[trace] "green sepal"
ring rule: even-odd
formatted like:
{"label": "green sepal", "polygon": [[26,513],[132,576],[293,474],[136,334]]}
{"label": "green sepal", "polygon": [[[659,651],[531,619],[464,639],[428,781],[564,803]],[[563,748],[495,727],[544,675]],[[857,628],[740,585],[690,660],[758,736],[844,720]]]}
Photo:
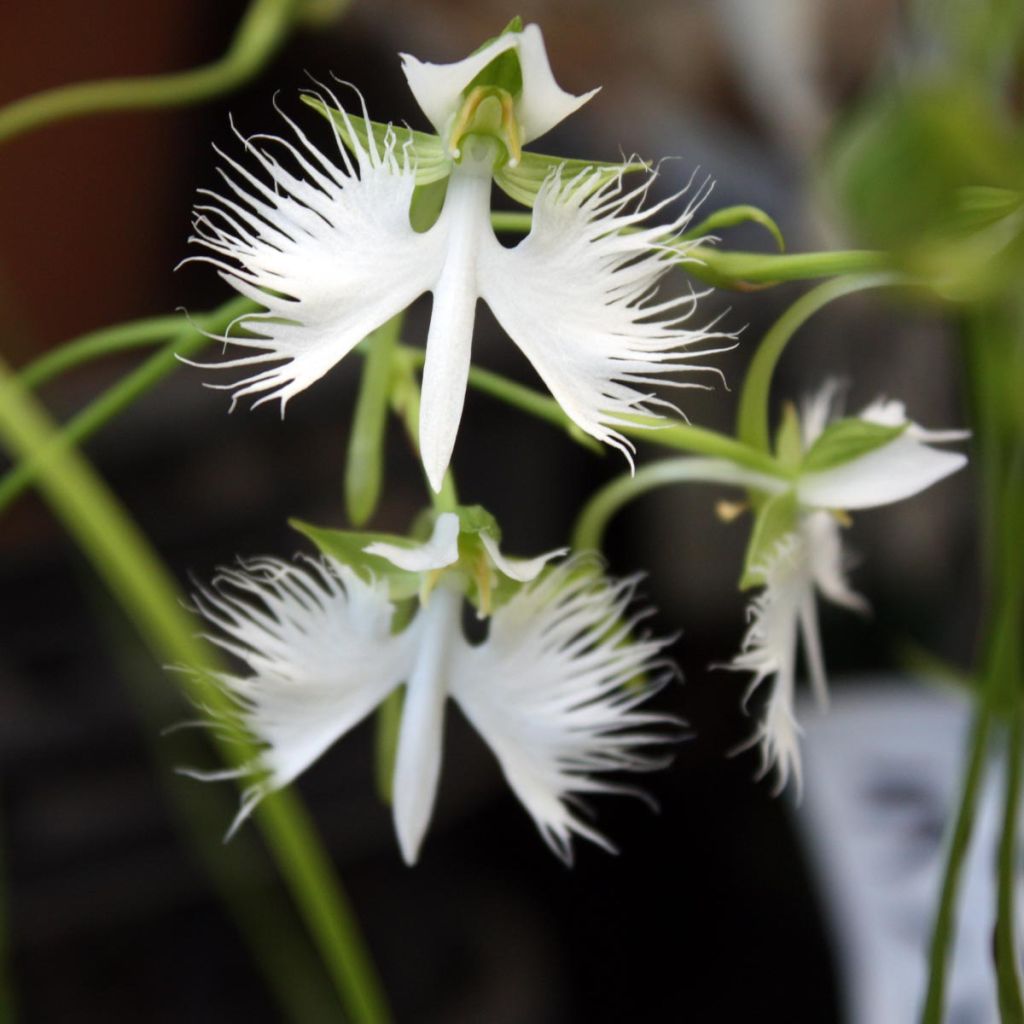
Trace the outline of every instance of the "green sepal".
{"label": "green sepal", "polygon": [[460,542],[464,535],[477,535],[481,533],[487,533],[496,543],[500,543],[501,537],[501,531],[494,516],[480,505],[464,506],[460,505],[454,510],[459,519],[460,525]]}
{"label": "green sepal", "polygon": [[386,146],[390,138],[394,137],[394,149],[400,160],[403,152],[408,151],[416,172],[416,184],[421,187],[446,178],[451,173],[451,161],[440,138],[434,134],[417,131],[405,126],[375,122],[358,115],[348,115],[347,119],[341,112],[324,103],[319,97],[303,93],[302,100],[318,112],[332,121],[346,147],[355,154],[357,148],[368,149],[371,132],[375,144],[380,150]]}
{"label": "green sepal", "polygon": [[588,194],[598,190],[621,174],[651,169],[650,165],[643,162],[615,163],[569,159],[523,151],[520,163],[514,167],[506,164],[495,171],[494,179],[500,188],[512,199],[532,209],[538,193],[549,176],[560,168],[563,185],[587,171],[595,172],[586,186]]}
{"label": "green sepal", "polygon": [[799,468],[804,457],[801,430],[799,418],[795,405],[791,402],[785,402],[783,409],[783,414],[775,439],[775,451],[776,459],[784,469],[792,471]]}
{"label": "green sepal", "polygon": [[775,220],[759,208],[748,204],[742,204],[719,209],[678,237],[680,241],[695,240],[700,239],[720,229],[735,227],[745,223],[754,223],[766,229],[772,236],[780,252],[785,252],[786,248],[784,237]]}
{"label": "green sepal", "polygon": [[746,552],[739,586],[741,591],[765,584],[764,569],[775,554],[779,542],[788,534],[794,532],[798,524],[798,505],[795,492],[791,490],[773,496],[762,505],[756,514]]}
{"label": "green sepal", "polygon": [[800,468],[802,472],[816,472],[829,469],[863,456],[895,439],[906,429],[907,424],[888,426],[854,418],[847,418],[830,423],[807,451]]}
{"label": "green sepal", "polygon": [[289,525],[313,542],[322,553],[348,566],[365,579],[381,580],[387,584],[390,598],[396,601],[414,597],[419,593],[421,574],[399,569],[385,558],[367,553],[364,549],[372,543],[382,542],[409,549],[420,546],[418,542],[408,537],[391,534],[340,530],[316,526],[291,518]]}
{"label": "green sepal", "polygon": [[[523,86],[522,71],[517,51],[513,48],[500,54],[475,76],[463,91],[463,95],[467,95],[477,86],[494,87],[506,90],[514,98],[521,95]],[[517,15],[510,20],[501,33],[488,39],[475,50],[471,56],[480,52],[505,35],[512,33],[522,33],[523,27],[522,18]]]}

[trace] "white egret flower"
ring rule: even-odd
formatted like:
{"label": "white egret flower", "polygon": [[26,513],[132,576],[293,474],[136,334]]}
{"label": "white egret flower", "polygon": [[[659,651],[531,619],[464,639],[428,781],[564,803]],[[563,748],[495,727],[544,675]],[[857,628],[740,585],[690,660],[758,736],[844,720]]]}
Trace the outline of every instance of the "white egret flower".
{"label": "white egret flower", "polygon": [[264,795],[289,783],[401,685],[405,692],[393,781],[393,814],[400,847],[406,863],[415,863],[430,819],[440,775],[445,705],[450,696],[491,748],[508,782],[549,845],[564,861],[571,862],[573,836],[581,836],[611,850],[609,842],[576,812],[581,794],[620,791],[626,787],[598,776],[605,771],[652,769],[664,762],[642,750],[669,737],[657,729],[674,720],[638,708],[671,674],[660,656],[666,641],[633,636],[641,615],[626,613],[635,591],[636,579],[612,582],[583,571],[578,561],[568,561],[541,574],[544,559],[512,565],[519,577],[533,577],[493,613],[486,641],[472,646],[462,634],[463,578],[448,560],[451,520],[445,519],[427,545],[375,553],[426,572],[446,570],[405,629],[392,632],[394,607],[383,581],[368,581],[333,558],[305,559],[296,564],[266,557],[223,571],[194,597],[197,608],[214,628],[210,639],[246,664],[248,674],[221,673],[217,681],[236,700],[242,722],[263,748],[260,761],[232,774],[254,776],[232,830],[244,820]]}
{"label": "white egret flower", "polygon": [[[672,405],[652,395],[649,386],[678,371],[694,368],[690,361],[711,352],[690,347],[722,333],[683,327],[699,295],[656,299],[658,280],[692,243],[673,242],[691,218],[697,199],[666,224],[649,224],[669,199],[638,210],[655,173],[636,189],[624,186],[623,175],[638,166],[563,161],[522,151],[520,146],[549,130],[594,95],[575,96],[559,88],[551,73],[540,30],[532,25],[503,34],[463,61],[441,66],[402,57],[408,85],[439,136],[384,125],[345,112],[332,94],[317,101],[332,123],[337,152],[321,152],[294,121],[283,115],[292,137],[240,136],[253,169],[223,153],[225,191],[196,209],[193,240],[210,253],[191,258],[212,263],[226,281],[265,310],[239,318],[251,337],[216,336],[245,353],[215,366],[256,370],[229,388],[235,399],[257,395],[254,405],[277,399],[283,416],[287,402],[327,372],[370,333],[429,290],[434,300],[426,344],[419,429],[424,466],[431,485],[438,490],[451,457],[464,403],[477,301],[483,299],[569,416],[583,431],[631,456],[633,445],[617,428]],[[514,249],[500,245],[491,227],[492,179],[513,197],[534,208],[531,232]],[[409,218],[415,190],[448,179],[440,216],[424,231],[415,230]]]}
{"label": "white egret flower", "polygon": [[838,420],[831,442],[825,441],[836,387],[830,382],[804,406],[800,424],[805,460],[813,468],[801,469],[787,486],[780,483],[774,502],[791,502],[791,515],[785,527],[767,538],[750,568],[763,587],[748,607],[750,623],[740,651],[726,667],[754,674],[748,695],[768,679],[772,681],[764,715],[750,743],[760,744],[763,774],[774,768],[778,793],[792,776],[798,792],[801,784],[800,733],[794,707],[798,639],[801,643],[812,687],[822,707],[827,704],[827,683],[818,625],[816,593],[831,602],[854,611],[866,612],[869,604],[850,588],[846,575],[840,529],[846,510],[883,506],[917,494],[965,465],[965,455],[933,448],[932,443],[962,440],[969,435],[964,431],[928,431],[908,421],[902,403],[878,400],[864,409],[855,420],[899,431],[858,456],[833,461],[841,447],[857,439],[857,421]]}

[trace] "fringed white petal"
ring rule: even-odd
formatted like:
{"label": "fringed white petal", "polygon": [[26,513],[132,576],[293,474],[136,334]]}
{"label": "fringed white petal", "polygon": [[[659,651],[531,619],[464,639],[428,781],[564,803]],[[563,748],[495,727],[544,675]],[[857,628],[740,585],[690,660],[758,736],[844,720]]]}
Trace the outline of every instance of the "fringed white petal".
{"label": "fringed white petal", "polygon": [[568,548],[554,549],[532,559],[527,559],[508,557],[502,554],[497,543],[487,533],[481,533],[480,538],[484,548],[495,568],[506,576],[520,583],[528,583],[535,579],[551,560],[568,553]]}
{"label": "fringed white petal", "polygon": [[622,450],[631,459],[633,444],[614,428],[632,423],[630,417],[675,407],[651,394],[651,385],[661,382],[681,387],[701,385],[662,381],[665,376],[683,370],[707,371],[708,367],[692,366],[690,360],[710,354],[709,350],[684,351],[697,343],[729,336],[706,329],[687,330],[681,326],[695,308],[698,296],[693,293],[659,302],[653,297],[658,281],[678,255],[667,251],[664,242],[683,228],[693,214],[693,202],[672,224],[650,227],[646,220],[664,207],[665,201],[639,212],[627,212],[630,203],[643,197],[653,177],[636,190],[625,191],[621,175],[594,190],[595,172],[586,171],[566,182],[557,172],[546,181],[537,196],[531,232],[516,248],[506,250],[492,236],[482,251],[479,271],[480,293],[512,340],[520,347],[570,418],[585,432]]}
{"label": "fringed white petal", "polygon": [[407,676],[412,663],[412,650],[406,635],[391,636],[392,607],[383,586],[366,583],[348,568],[328,559],[308,560],[295,564],[263,557],[220,572],[211,585],[193,595],[196,608],[213,628],[208,638],[247,665],[249,675],[221,674],[217,681],[238,705],[239,718],[264,748],[259,763],[247,767],[256,776],[266,773],[247,793],[237,825],[264,794],[289,783],[370,712]]}
{"label": "fringed white petal", "polygon": [[406,571],[423,573],[448,567],[459,559],[458,540],[461,525],[456,514],[448,512],[437,516],[431,538],[423,544],[404,547],[384,542],[373,542],[364,549],[366,553],[385,558],[397,567]]}
{"label": "fringed white petal", "polygon": [[762,762],[761,775],[776,770],[775,793],[781,792],[792,777],[799,793],[801,783],[800,729],[795,717],[794,706],[797,641],[802,612],[808,599],[813,600],[813,591],[807,570],[805,552],[798,536],[793,534],[780,541],[770,563],[763,567],[767,585],[752,600],[747,610],[750,622],[739,653],[724,667],[753,674],[748,696],[766,680],[772,679],[771,689],[761,721],[747,745],[759,744]]}
{"label": "fringed white petal", "polygon": [[806,548],[809,568],[814,583],[825,598],[834,603],[855,612],[866,614],[869,610],[868,601],[850,587],[847,580],[839,524],[830,512],[818,510],[804,516],[800,527]]}
{"label": "fringed white petal", "polygon": [[[599,582],[571,561],[526,586],[492,617],[488,640],[478,647],[461,646],[452,667],[449,692],[494,752],[512,789],[533,818],[546,842],[566,863],[572,860],[572,837],[577,834],[611,850],[607,840],[573,811],[579,794],[622,791],[627,787],[594,776],[598,772],[657,768],[664,760],[641,752],[641,748],[669,739],[659,728],[678,723],[665,716],[636,710],[667,677],[660,655],[667,641],[631,637],[639,617],[624,618],[637,581]],[[653,672],[655,679],[640,679]]]}
{"label": "fringed white petal", "polygon": [[[255,404],[278,399],[283,412],[288,400],[325,374],[360,341],[433,285],[443,261],[443,238],[437,232],[416,233],[408,220],[416,173],[405,150],[398,148],[392,135],[380,146],[367,126],[367,147],[360,145],[356,131],[349,132],[352,157],[331,120],[337,150],[332,158],[317,149],[298,126],[285,116],[292,137],[257,136],[241,139],[253,170],[223,153],[224,194],[210,194],[210,203],[196,208],[193,240],[212,254],[191,259],[212,263],[235,289],[265,307],[265,312],[246,315],[238,322],[256,337],[217,337],[249,354],[217,364],[215,368],[258,367],[257,373],[229,386],[235,398],[260,395]],[[291,164],[302,177],[285,168]]]}

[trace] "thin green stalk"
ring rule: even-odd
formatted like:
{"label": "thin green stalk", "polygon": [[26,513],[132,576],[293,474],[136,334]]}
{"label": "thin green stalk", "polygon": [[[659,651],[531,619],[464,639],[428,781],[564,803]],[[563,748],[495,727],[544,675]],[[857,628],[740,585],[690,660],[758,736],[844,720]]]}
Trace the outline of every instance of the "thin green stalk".
{"label": "thin green stalk", "polygon": [[929,971],[927,992],[919,1024],[943,1024],[948,957],[955,926],[955,911],[958,897],[960,877],[973,828],[980,783],[984,773],[986,753],[993,715],[989,702],[984,701],[976,712],[972,732],[966,774],[964,778],[959,807],[950,843],[929,953]]}
{"label": "thin green stalk", "polygon": [[61,345],[33,361],[18,372],[18,378],[24,387],[34,389],[59,375],[83,364],[109,355],[166,341],[180,334],[186,323],[182,315],[176,314],[137,320],[91,332]]}
{"label": "thin green stalk", "polygon": [[1003,824],[997,859],[997,912],[995,937],[998,997],[1002,1024],[1022,1024],[1024,1017],[1017,949],[1015,900],[1017,881],[1017,866],[1018,824],[1021,793],[1021,762],[1024,755],[1024,712],[1018,696],[1017,705],[1012,712],[1006,753],[1006,774]]}
{"label": "thin green stalk", "polygon": [[49,124],[73,117],[107,112],[176,107],[198,103],[237,88],[256,75],[282,44],[301,6],[300,0],[253,0],[241,20],[228,50],[222,58],[206,66],[181,72],[151,76],[130,77],[83,83],[55,88],[10,103],[0,111],[0,143]]}
{"label": "thin green stalk", "polygon": [[738,471],[734,463],[719,459],[702,458],[664,459],[647,465],[632,475],[622,475],[603,487],[590,498],[578,516],[572,535],[572,547],[577,550],[601,550],[605,530],[611,518],[627,504],[649,491],[664,486],[686,483],[715,483],[744,488],[759,487],[773,493],[785,489],[786,481],[778,477]]}
{"label": "thin green stalk", "polygon": [[[685,259],[682,264],[687,273],[714,286],[748,291],[751,286],[765,286],[784,282],[882,271],[891,269],[892,261],[886,254],[877,251],[859,250],[789,254],[768,254],[726,251],[706,246],[688,246],[685,250]],[[531,214],[527,212],[503,211],[491,213],[492,225],[496,231],[525,234],[531,229]]]}
{"label": "thin green stalk", "polygon": [[[202,332],[218,333],[224,331],[233,320],[256,307],[250,300],[238,297],[208,314],[192,318],[194,326],[178,319],[178,338],[150,357],[70,419],[53,441],[54,445],[66,447],[78,444],[91,436],[169,374],[181,365],[180,358],[190,358],[210,342]],[[40,473],[40,463],[23,460],[0,479],[0,511],[29,487]]]}
{"label": "thin green stalk", "polygon": [[357,401],[354,412],[346,462],[344,490],[347,513],[351,522],[358,527],[369,520],[376,508],[381,490],[388,408],[394,354],[404,319],[404,312],[394,317],[376,331],[364,343],[366,353]]}
{"label": "thin green stalk", "polygon": [[[0,440],[12,455],[38,463],[37,487],[161,662],[191,667],[195,674],[181,673],[196,702],[213,710],[226,710],[229,700],[211,680],[218,659],[196,630],[196,624],[183,607],[178,588],[138,528],[79,452],[59,441],[58,431],[44,410],[0,362]],[[389,1019],[383,993],[357,930],[352,911],[300,802],[291,791],[283,790],[268,796],[257,808],[256,819],[327,966],[342,1002],[353,1021],[375,1023]],[[229,741],[216,737],[228,764],[244,763],[257,754],[240,736]]]}
{"label": "thin green stalk", "polygon": [[787,344],[798,329],[815,313],[836,299],[863,290],[897,283],[897,278],[890,274],[846,277],[824,283],[802,296],[787,309],[763,337],[750,364],[741,391],[737,417],[737,436],[741,442],[766,453],[770,450],[769,398],[774,370]]}

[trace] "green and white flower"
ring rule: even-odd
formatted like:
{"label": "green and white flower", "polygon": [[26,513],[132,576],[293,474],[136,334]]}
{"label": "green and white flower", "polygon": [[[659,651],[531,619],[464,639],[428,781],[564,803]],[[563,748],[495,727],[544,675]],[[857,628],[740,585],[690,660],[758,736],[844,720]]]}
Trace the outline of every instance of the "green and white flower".
{"label": "green and white flower", "polygon": [[[226,281],[265,310],[240,318],[250,337],[222,336],[245,354],[214,365],[256,371],[228,388],[236,399],[257,395],[255,404],[277,399],[283,414],[288,401],[326,373],[367,335],[428,291],[434,296],[423,374],[419,432],[425,472],[436,491],[449,464],[464,403],[477,301],[483,299],[570,417],[583,431],[631,456],[633,445],[617,428],[672,406],[651,394],[651,385],[678,371],[697,368],[690,361],[715,351],[692,347],[722,333],[683,327],[700,298],[692,292],[662,300],[655,296],[660,277],[692,244],[677,241],[701,196],[663,225],[649,223],[671,200],[638,209],[655,175],[641,163],[605,164],[541,156],[521,149],[591,99],[593,91],[577,97],[559,88],[552,75],[539,27],[514,25],[462,62],[439,66],[403,56],[406,80],[437,135],[370,121],[360,99],[361,115],[349,115],[329,90],[306,97],[332,124],[337,152],[323,153],[286,114],[289,137],[238,135],[252,167],[224,153],[224,190],[196,208],[193,240],[208,252],[193,259],[212,263]],[[500,245],[491,227],[492,181],[533,211],[531,232],[513,249]],[[623,179],[628,172],[645,171],[644,183],[629,189]]]}
{"label": "green and white flower", "polygon": [[[440,776],[445,706],[451,697],[494,752],[506,779],[551,848],[565,861],[572,861],[572,836],[581,836],[611,850],[608,840],[577,813],[581,794],[622,791],[623,785],[598,776],[607,771],[652,769],[664,762],[642,748],[664,742],[671,718],[637,709],[672,673],[661,656],[666,641],[635,636],[642,614],[628,613],[638,580],[609,581],[576,560],[544,569],[556,552],[526,562],[502,556],[491,530],[461,531],[456,514],[438,516],[432,538],[422,544],[375,541],[366,547],[367,557],[395,569],[394,579],[367,576],[328,555],[290,563],[267,557],[224,570],[194,597],[196,608],[212,626],[210,639],[245,664],[247,673],[219,675],[219,684],[236,700],[240,722],[263,747],[260,761],[234,773],[192,773],[203,779],[250,774],[256,779],[246,792],[233,831],[267,793],[288,784],[399,687],[404,693],[393,780],[393,817],[405,862],[415,863],[430,819]],[[481,550],[487,570],[515,583],[491,616],[486,640],[474,646],[466,640],[461,625],[463,602],[481,571]],[[410,620],[397,631],[393,582],[403,592],[403,573],[429,582]],[[329,547],[328,530],[319,537]]]}

